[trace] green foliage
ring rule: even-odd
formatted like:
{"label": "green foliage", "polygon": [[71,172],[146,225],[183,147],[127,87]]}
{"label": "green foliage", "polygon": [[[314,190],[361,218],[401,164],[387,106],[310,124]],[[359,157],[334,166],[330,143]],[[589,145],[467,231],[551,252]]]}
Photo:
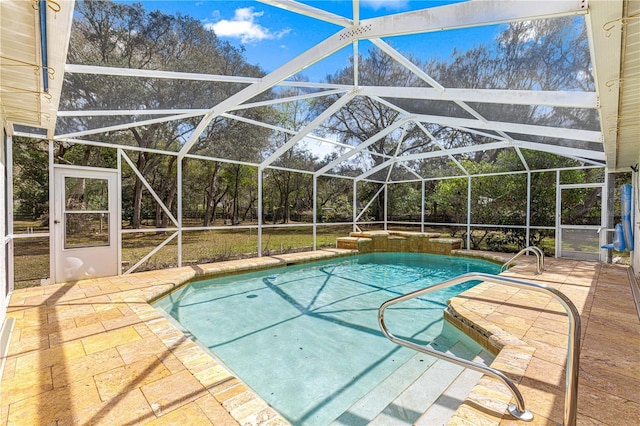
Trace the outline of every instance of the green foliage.
{"label": "green foliage", "polygon": [[14,215],[18,218],[30,220],[44,219],[44,215],[48,214],[49,209],[48,204],[49,197],[48,184],[49,175],[48,166],[48,147],[46,142],[28,140],[24,138],[17,137],[13,139],[14,197]]}

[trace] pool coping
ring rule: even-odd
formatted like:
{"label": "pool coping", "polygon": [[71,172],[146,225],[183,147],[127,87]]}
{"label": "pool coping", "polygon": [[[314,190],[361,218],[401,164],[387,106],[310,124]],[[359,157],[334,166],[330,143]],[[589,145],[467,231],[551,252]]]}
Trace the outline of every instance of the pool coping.
{"label": "pool coping", "polygon": [[[197,413],[200,417],[199,423],[208,421],[212,424],[246,424],[289,425],[288,421],[199,345],[187,337],[150,304],[195,279],[222,276],[354,255],[354,250],[324,249],[315,251],[237,260],[147,272],[16,290],[12,293],[6,317],[16,321],[17,325],[12,334],[0,387],[0,424],[24,423],[41,424],[58,421],[76,423],[97,422],[91,413],[104,411],[106,406],[121,404],[117,396],[95,398],[85,404],[77,402],[78,385],[93,388],[87,394],[98,394],[113,385],[105,384],[96,391],[96,384],[88,379],[105,376],[104,367],[93,365],[88,377],[56,386],[53,369],[67,363],[67,353],[73,350],[76,365],[96,355],[97,347],[105,351],[116,350],[133,361],[119,368],[129,368],[140,361],[129,347],[135,343],[142,343],[154,336],[162,343],[162,359],[155,361],[169,376],[147,384],[143,379],[135,389],[127,387],[125,399],[133,399],[130,394],[136,393],[138,409],[141,413],[134,423],[177,419]],[[106,424],[116,424],[132,417],[131,407],[114,407]],[[42,372],[49,370],[36,386],[24,365],[39,360]],[[38,332],[34,328],[55,330],[43,337],[23,339],[23,331]],[[57,407],[42,411],[42,405],[55,403],[56,398],[61,406],[66,401],[71,408]],[[174,395],[151,386],[162,382],[169,383]],[[188,381],[191,393],[184,397],[179,381]],[[68,330],[60,327],[67,327],[66,321],[73,321]],[[144,370],[153,372],[155,365]],[[144,352],[146,348],[140,347],[137,351]],[[76,316],[73,310],[82,310]],[[50,324],[64,324],[58,327]]]}
{"label": "pool coping", "polygon": [[[33,423],[61,420],[81,423],[97,410],[102,413],[114,424],[113,418],[131,419],[134,414],[137,419],[153,423],[197,414],[202,424],[288,424],[284,418],[220,365],[206,352],[182,333],[148,303],[174,290],[186,282],[205,275],[218,276],[238,270],[245,272],[356,254],[353,250],[331,249],[264,258],[257,258],[157,271],[18,290],[12,294],[7,316],[16,322],[0,387],[0,424]],[[492,364],[517,380],[527,401],[534,401],[535,424],[558,422],[562,416],[554,399],[561,398],[562,390],[544,376],[562,380],[558,348],[542,342],[545,336],[530,340],[519,327],[519,321],[524,321],[522,312],[501,319],[510,326],[500,327],[485,311],[487,304],[469,305],[468,292],[496,296],[495,291],[482,283],[450,301],[451,313],[468,319],[478,332],[491,331],[490,339],[502,349]],[[158,396],[158,388],[153,386],[175,377],[197,381],[197,392],[185,401],[172,402],[173,395],[160,395],[168,401],[160,400],[160,411],[147,407],[144,413],[133,411],[121,401],[88,401],[89,397],[78,398],[78,386],[94,386],[105,375],[103,366],[95,373],[86,373],[97,382],[76,378],[75,366],[94,356],[88,348],[102,347],[104,353],[117,350],[132,358],[131,346],[151,340],[162,344],[162,363],[172,375],[152,383],[141,383],[127,393],[151,405],[149,394]],[[533,261],[523,257],[520,262],[504,274],[531,281],[564,283],[568,290],[590,290],[570,294],[588,320],[593,298],[591,283],[604,280],[603,289],[619,291],[620,284],[629,291],[627,269],[590,262],[548,261],[548,272],[540,276],[533,275]],[[448,424],[514,424],[514,419],[503,413],[512,396],[485,375],[458,409]],[[594,424],[618,424],[602,420],[602,414],[594,409],[640,412],[640,404],[633,395],[620,405],[617,388],[599,392],[587,375],[588,393],[591,404],[580,406],[579,418]],[[636,371],[628,359],[605,360],[590,354],[604,344],[593,347],[587,339],[587,361],[596,364],[606,362],[607,372],[616,367],[615,375],[626,380],[619,387],[640,383]],[[56,384],[55,370],[66,363],[70,366],[68,383]],[[549,326],[550,316],[557,315],[556,308],[551,307],[532,324],[541,327]],[[511,295],[503,294],[504,298],[492,310],[507,309]],[[639,343],[638,335],[621,330],[631,345]],[[509,255],[489,253],[489,259],[501,264]],[[463,252],[464,257],[487,258],[487,252]],[[38,375],[20,368],[30,361]],[[532,380],[539,380],[539,390],[533,386]],[[74,351],[80,349],[82,359]]]}

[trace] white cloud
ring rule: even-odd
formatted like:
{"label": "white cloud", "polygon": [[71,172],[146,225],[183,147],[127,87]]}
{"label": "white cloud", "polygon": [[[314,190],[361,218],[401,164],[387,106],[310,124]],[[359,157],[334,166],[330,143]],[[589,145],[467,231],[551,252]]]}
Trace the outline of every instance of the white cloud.
{"label": "white cloud", "polygon": [[374,10],[384,9],[389,10],[396,10],[404,8],[408,5],[408,0],[362,0],[361,3],[363,7],[367,7]]}
{"label": "white cloud", "polygon": [[241,8],[235,10],[234,17],[230,20],[224,19],[214,23],[208,23],[204,26],[214,31],[218,37],[238,38],[243,43],[252,43],[268,39],[279,39],[291,31],[288,27],[280,31],[273,31],[261,25],[257,22],[257,18],[261,17],[264,12],[255,12],[253,7]]}

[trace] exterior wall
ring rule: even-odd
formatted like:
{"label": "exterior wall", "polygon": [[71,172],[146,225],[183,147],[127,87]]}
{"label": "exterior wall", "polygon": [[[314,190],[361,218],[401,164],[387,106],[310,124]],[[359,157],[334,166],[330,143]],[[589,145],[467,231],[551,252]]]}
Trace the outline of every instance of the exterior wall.
{"label": "exterior wall", "polygon": [[[6,315],[7,307],[9,302],[10,294],[13,288],[13,283],[8,270],[11,243],[8,237],[8,220],[7,211],[11,208],[7,195],[12,193],[7,186],[9,181],[7,172],[11,166],[7,160],[11,156],[7,156],[7,147],[10,142],[3,127],[0,126],[0,240],[0,345],[0,378],[2,375],[6,352],[8,348],[10,336],[13,326],[13,319],[7,320]],[[0,113],[0,124],[5,122]]]}
{"label": "exterior wall", "polygon": [[[6,173],[7,169],[5,152],[6,154],[7,137],[3,126],[0,130],[0,221],[0,236],[2,239],[0,246],[0,330],[4,323],[9,296],[9,285],[7,277],[7,246],[6,239],[7,231],[6,224],[7,226],[6,202],[7,186]],[[3,117],[0,115],[0,123],[4,122]]]}
{"label": "exterior wall", "polygon": [[[635,171],[632,175],[632,183],[633,187],[632,196],[633,204],[631,221],[633,225],[634,241],[634,250],[631,254],[631,263],[636,277],[640,276],[640,255],[638,255],[640,248],[640,209],[639,196],[638,196],[640,188],[640,174]],[[640,157],[638,161],[640,164]]]}

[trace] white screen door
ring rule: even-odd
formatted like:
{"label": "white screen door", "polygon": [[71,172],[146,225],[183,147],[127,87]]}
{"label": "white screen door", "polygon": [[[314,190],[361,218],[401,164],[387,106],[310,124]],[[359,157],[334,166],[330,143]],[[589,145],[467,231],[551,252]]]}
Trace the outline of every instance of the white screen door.
{"label": "white screen door", "polygon": [[557,247],[558,257],[580,260],[599,261],[606,254],[600,246],[605,243],[605,234],[600,232],[603,227],[603,208],[602,197],[604,184],[577,184],[575,185],[560,185],[559,197],[557,211],[559,223]]}
{"label": "white screen door", "polygon": [[104,169],[65,167],[54,168],[55,196],[54,223],[54,263],[55,282],[65,282],[119,274],[118,260],[117,193],[117,172]]}

